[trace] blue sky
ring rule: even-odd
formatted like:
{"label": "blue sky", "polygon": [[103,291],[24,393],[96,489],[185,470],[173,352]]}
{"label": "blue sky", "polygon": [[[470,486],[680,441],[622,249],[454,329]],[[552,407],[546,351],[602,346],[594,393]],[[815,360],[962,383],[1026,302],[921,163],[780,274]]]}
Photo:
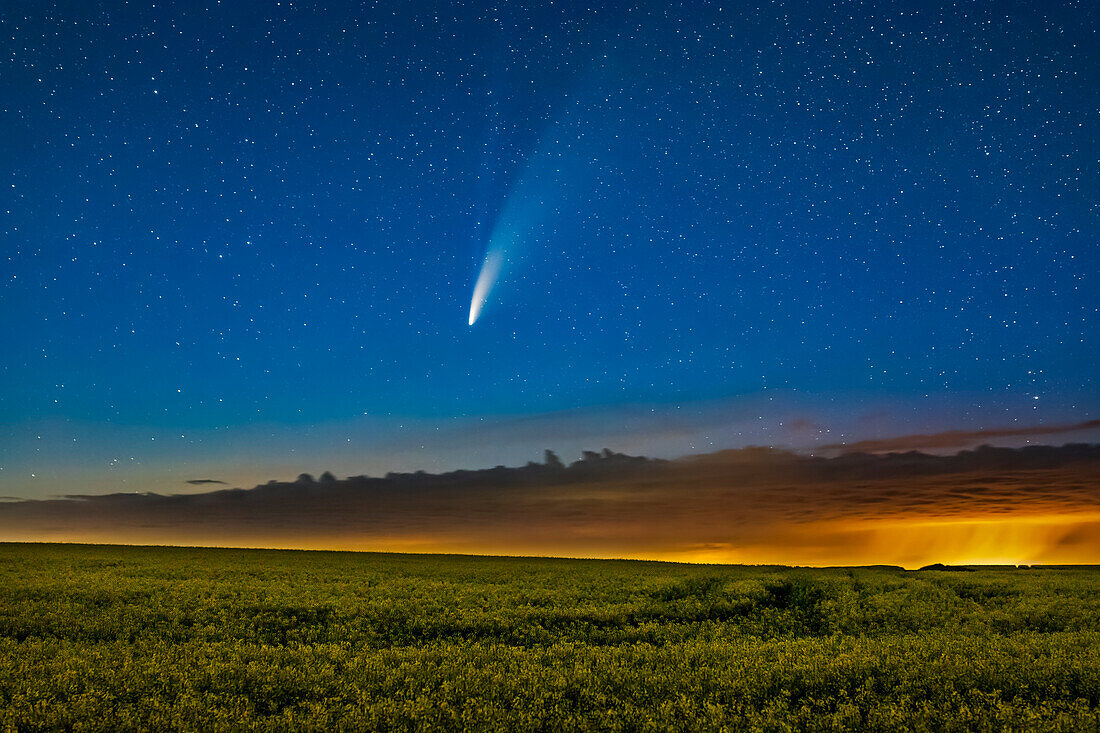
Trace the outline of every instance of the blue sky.
{"label": "blue sky", "polygon": [[[762,440],[803,447],[811,440],[785,434],[780,424],[798,418],[857,439],[883,433],[1085,420],[1097,416],[1097,239],[1096,10],[1088,3],[966,5],[770,3],[751,6],[444,4],[165,4],[20,3],[0,15],[3,184],[0,188],[0,495],[45,495],[73,479],[99,490],[170,489],[197,467],[245,481],[301,470],[443,467],[525,459],[536,442],[571,445],[597,423],[604,443],[671,453]],[[507,229],[507,261],[475,326],[467,323],[474,282],[493,237]],[[528,440],[473,429],[527,418],[548,427]],[[756,411],[768,430],[750,437],[721,415]],[[693,416],[691,436],[653,443],[684,409]],[[352,454],[333,441],[352,430],[371,436]],[[123,482],[116,463],[132,458],[143,467]],[[617,417],[635,410],[651,416],[644,426]]]}

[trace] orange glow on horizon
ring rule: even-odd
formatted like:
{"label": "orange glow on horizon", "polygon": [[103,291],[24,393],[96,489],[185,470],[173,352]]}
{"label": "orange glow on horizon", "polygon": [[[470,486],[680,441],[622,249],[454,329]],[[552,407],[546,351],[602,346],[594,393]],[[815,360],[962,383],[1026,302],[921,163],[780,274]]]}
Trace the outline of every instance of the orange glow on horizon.
{"label": "orange glow on horizon", "polygon": [[959,565],[1060,565],[1095,564],[1100,558],[1100,512],[1059,515],[885,520],[864,519],[777,525],[747,541],[701,542],[672,546],[662,543],[648,548],[634,541],[608,542],[574,536],[571,541],[531,538],[430,533],[357,536],[254,536],[233,538],[192,533],[115,532],[59,532],[20,536],[5,532],[0,541],[65,542],[108,544],[209,546],[213,547],[444,554],[546,556],[594,559],[609,558],[716,564],[822,566],[897,565],[911,569],[935,563]]}

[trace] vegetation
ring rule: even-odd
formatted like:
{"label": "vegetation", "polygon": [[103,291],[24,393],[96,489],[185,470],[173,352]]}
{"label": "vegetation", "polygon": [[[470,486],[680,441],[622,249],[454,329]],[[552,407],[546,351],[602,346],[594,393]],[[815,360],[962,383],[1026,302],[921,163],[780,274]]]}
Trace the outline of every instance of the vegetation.
{"label": "vegetation", "polygon": [[1100,720],[1100,572],[1089,569],[1053,569],[908,572],[891,568],[809,570],[608,561],[52,545],[0,545],[0,730],[654,730],[1098,730]]}

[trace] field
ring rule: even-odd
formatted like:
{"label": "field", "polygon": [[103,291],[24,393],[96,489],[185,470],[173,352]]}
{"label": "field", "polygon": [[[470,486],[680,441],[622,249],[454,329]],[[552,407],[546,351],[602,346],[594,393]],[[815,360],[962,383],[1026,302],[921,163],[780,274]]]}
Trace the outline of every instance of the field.
{"label": "field", "polygon": [[1100,570],[1056,569],[909,572],[888,568],[814,570],[605,561],[58,545],[0,545],[0,730],[688,730],[1100,730]]}

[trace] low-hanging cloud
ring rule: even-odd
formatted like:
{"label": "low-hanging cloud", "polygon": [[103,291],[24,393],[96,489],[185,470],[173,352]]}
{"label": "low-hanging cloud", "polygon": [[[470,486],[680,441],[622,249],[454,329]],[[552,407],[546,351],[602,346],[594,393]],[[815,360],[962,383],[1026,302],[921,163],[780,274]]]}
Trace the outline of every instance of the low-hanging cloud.
{"label": "low-hanging cloud", "polygon": [[551,457],[526,467],[346,478],[301,476],[296,481],[274,481],[249,489],[224,489],[198,494],[114,494],[6,504],[0,516],[0,541],[65,541],[610,557],[786,564],[902,564],[1012,560],[1029,563],[1100,562],[1100,491],[1100,446],[1070,445],[1060,447],[984,448],[948,456],[918,454],[844,455],[829,459],[761,448],[729,451],[669,461],[592,451],[568,467]]}
{"label": "low-hanging cloud", "polygon": [[1078,423],[1055,425],[1035,425],[1020,427],[965,431],[961,430],[954,430],[925,434],[908,435],[890,438],[863,440],[850,443],[835,443],[823,446],[821,450],[835,450],[847,453],[856,453],[861,452],[872,453],[961,448],[985,441],[1001,438],[1055,435],[1100,429],[1100,420],[1092,420]]}

